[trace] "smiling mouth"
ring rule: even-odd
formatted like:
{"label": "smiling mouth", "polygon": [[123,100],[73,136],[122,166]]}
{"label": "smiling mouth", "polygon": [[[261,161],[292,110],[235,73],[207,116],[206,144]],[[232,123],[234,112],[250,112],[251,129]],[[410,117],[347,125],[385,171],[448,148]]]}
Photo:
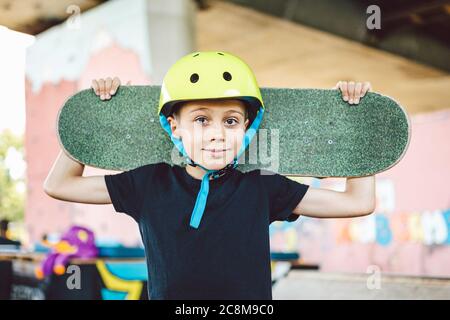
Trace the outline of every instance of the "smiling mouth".
{"label": "smiling mouth", "polygon": [[226,152],[230,150],[231,149],[217,149],[213,148],[215,149],[203,149],[201,150],[210,154],[210,155],[214,157],[219,156],[223,156]]}
{"label": "smiling mouth", "polygon": [[219,153],[228,151],[231,149],[202,149],[202,151],[205,151],[213,153]]}

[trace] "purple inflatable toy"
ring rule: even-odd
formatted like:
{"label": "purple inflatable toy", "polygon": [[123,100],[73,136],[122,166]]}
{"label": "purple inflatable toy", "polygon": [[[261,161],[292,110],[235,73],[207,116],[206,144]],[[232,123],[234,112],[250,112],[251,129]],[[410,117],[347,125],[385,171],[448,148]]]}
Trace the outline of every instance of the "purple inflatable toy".
{"label": "purple inflatable toy", "polygon": [[95,244],[95,240],[94,233],[89,229],[79,226],[73,226],[66,232],[58,243],[52,246],[52,249],[40,266],[36,268],[35,272],[37,279],[42,279],[52,274],[53,272],[58,275],[64,274],[66,270],[66,266],[71,258],[93,258],[98,256],[98,250]]}

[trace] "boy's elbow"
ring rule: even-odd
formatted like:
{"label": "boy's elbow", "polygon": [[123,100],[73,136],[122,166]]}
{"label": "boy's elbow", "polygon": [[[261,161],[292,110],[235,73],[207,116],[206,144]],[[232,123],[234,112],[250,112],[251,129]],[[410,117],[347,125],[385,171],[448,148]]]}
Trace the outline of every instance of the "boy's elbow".
{"label": "boy's elbow", "polygon": [[368,214],[371,214],[375,212],[376,208],[376,199],[375,195],[373,196],[372,196],[368,202],[369,205],[368,210]]}
{"label": "boy's elbow", "polygon": [[53,197],[53,192],[51,188],[44,182],[42,186],[43,189],[46,194],[52,197]]}
{"label": "boy's elbow", "polygon": [[369,201],[366,201],[359,207],[358,214],[359,212],[358,216],[366,216],[371,214],[374,213],[376,207],[374,199]]}
{"label": "boy's elbow", "polygon": [[48,183],[44,182],[42,186],[45,193],[49,196],[56,199],[59,199],[55,190],[56,188],[49,185]]}

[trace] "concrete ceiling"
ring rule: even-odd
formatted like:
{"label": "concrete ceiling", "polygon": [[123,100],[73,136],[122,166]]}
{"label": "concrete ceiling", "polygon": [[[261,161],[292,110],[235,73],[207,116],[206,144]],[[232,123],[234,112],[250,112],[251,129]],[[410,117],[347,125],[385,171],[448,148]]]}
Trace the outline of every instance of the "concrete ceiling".
{"label": "concrete ceiling", "polygon": [[[444,70],[450,71],[450,6],[450,0],[338,0],[278,0],[274,1],[260,0],[223,0],[250,7],[265,13],[325,31],[406,57]],[[81,13],[108,0],[0,0],[0,24],[14,30],[34,35],[66,20],[74,11],[70,8],[78,8]],[[366,9],[371,3],[379,6],[381,10],[382,29],[378,30],[367,30],[365,21],[367,17]],[[201,11],[209,9],[216,0],[193,0]]]}
{"label": "concrete ceiling", "polygon": [[[13,30],[33,35],[40,33],[53,26],[61,23],[73,14],[78,7],[80,13],[84,12],[101,4],[109,0],[22,0],[18,1],[10,0],[0,0],[0,24]],[[193,0],[197,5],[200,10],[205,10],[209,8],[209,0]]]}
{"label": "concrete ceiling", "polygon": [[[279,0],[275,1],[259,0],[226,0],[236,4],[249,7],[258,11],[334,34],[400,55],[450,72],[450,0],[338,0]],[[370,5],[376,5],[380,8],[381,28],[370,30],[365,26],[369,15],[366,11]]]}
{"label": "concrete ceiling", "polygon": [[92,8],[104,2],[106,0],[22,0],[18,1],[8,0],[0,0],[0,25],[6,26],[10,29],[28,34],[35,35],[47,29],[52,26],[60,23],[65,20],[73,14],[79,9],[80,13]]}

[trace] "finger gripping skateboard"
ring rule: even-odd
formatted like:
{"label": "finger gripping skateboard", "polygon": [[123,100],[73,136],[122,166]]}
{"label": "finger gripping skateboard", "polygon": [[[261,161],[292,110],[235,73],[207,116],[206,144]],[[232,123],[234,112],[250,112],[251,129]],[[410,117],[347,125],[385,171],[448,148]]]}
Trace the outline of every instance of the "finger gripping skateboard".
{"label": "finger gripping skateboard", "polygon": [[[260,88],[266,110],[259,130],[246,152],[239,160],[239,170],[246,171],[257,169],[265,169],[282,174],[318,177],[351,177],[372,175],[387,170],[399,162],[407,150],[410,139],[410,128],[409,117],[403,108],[391,98],[375,93],[368,92],[358,105],[350,105],[342,100],[341,93],[337,90],[273,88]],[[57,134],[61,146],[67,155],[75,160],[89,166],[111,170],[124,171],[148,164],[162,162],[183,165],[183,160],[162,128],[157,114],[160,86],[121,86],[111,100],[102,100],[90,89],[83,90],[70,97],[59,111],[57,122]]]}

